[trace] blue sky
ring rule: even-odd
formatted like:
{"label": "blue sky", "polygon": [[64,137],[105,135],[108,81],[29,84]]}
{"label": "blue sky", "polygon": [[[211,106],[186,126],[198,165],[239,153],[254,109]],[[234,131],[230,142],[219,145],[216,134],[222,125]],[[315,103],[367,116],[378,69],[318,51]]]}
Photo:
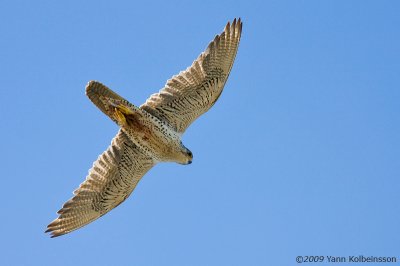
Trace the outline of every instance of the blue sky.
{"label": "blue sky", "polygon": [[[400,195],[400,3],[396,1],[207,1],[1,1],[0,6],[0,113],[2,148],[2,212],[0,231],[1,265],[294,265],[296,255],[351,256],[397,256],[400,262]],[[84,88],[89,80],[99,80],[138,106],[151,94],[159,90],[170,77],[189,66],[215,35],[234,17],[241,17],[244,23],[242,39],[236,61],[222,96],[214,107],[191,126],[184,136],[184,143],[194,154],[193,164],[186,166],[171,163],[158,165],[145,176],[129,199],[107,215],[82,229],[62,237],[51,239],[43,233],[47,224],[56,217],[56,212],[84,179],[94,160],[107,147],[118,128],[85,97]]]}

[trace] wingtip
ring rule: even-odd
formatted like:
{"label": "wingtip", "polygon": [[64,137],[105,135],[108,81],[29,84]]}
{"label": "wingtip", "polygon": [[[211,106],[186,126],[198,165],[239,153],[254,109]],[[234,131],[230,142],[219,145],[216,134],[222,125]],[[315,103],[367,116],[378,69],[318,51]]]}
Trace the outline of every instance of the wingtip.
{"label": "wingtip", "polygon": [[243,22],[242,24],[242,20],[240,16],[239,18],[235,19],[237,18],[234,19],[235,26],[239,28],[239,30],[241,30]]}
{"label": "wingtip", "polygon": [[55,234],[54,232],[50,232],[49,238],[50,237],[51,238],[55,238],[60,236],[64,234]]}
{"label": "wingtip", "polygon": [[46,229],[45,233],[50,233],[51,237],[53,237],[57,235],[57,233],[55,232],[57,232],[60,221],[59,218],[54,219],[51,223],[47,225],[47,229]]}
{"label": "wingtip", "polygon": [[237,17],[239,18],[233,18],[235,19],[231,22],[233,23],[228,22],[225,28],[225,31],[229,31],[230,30],[234,35],[235,33],[236,32],[240,34],[241,34],[242,28],[243,23],[241,17]]}
{"label": "wingtip", "polygon": [[67,233],[68,232],[59,232],[59,230],[54,228],[50,228],[50,226],[49,228],[50,224],[47,229],[44,233],[47,233],[45,234],[49,233],[50,238],[53,238],[58,237]]}
{"label": "wingtip", "polygon": [[55,238],[63,235],[66,233],[55,233],[54,231],[52,232],[51,233],[50,238]]}
{"label": "wingtip", "polygon": [[51,238],[54,238],[55,236],[55,234],[52,228],[48,228],[50,227],[48,226],[46,231],[44,231],[45,234],[49,233]]}

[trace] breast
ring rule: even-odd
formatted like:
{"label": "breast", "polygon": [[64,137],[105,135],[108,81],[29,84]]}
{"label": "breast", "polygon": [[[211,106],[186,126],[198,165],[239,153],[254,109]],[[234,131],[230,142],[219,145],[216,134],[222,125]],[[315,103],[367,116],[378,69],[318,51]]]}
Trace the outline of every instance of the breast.
{"label": "breast", "polygon": [[123,129],[134,143],[146,153],[160,161],[165,161],[171,151],[172,145],[176,138],[175,134],[163,123],[157,119],[153,119],[146,114],[141,113],[137,112],[137,113],[126,115],[126,125]]}

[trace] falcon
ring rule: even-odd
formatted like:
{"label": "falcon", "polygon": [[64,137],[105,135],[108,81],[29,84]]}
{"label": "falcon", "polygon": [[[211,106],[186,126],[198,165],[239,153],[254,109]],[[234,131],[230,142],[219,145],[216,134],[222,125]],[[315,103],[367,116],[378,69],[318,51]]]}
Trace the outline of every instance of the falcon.
{"label": "falcon", "polygon": [[132,104],[104,85],[96,81],[90,81],[86,87],[86,94],[89,98],[100,110],[114,121],[120,128],[107,150],[99,156],[89,171],[85,181],[73,192],[74,196],[64,204],[58,212],[59,216],[48,225],[46,233],[50,233],[52,238],[63,235],[80,228],[99,218],[123,202],[132,192],[142,177],[156,164],[160,162],[174,162],[185,165],[191,163],[193,158],[192,152],[182,144],[181,138],[185,131],[192,122],[211,108],[219,98],[229,75],[238,49],[242,28],[241,18],[234,19],[232,23],[228,22],[223,32],[212,40],[205,51],[185,70],[172,77],[160,91],[150,96],[145,103],[138,107]]}

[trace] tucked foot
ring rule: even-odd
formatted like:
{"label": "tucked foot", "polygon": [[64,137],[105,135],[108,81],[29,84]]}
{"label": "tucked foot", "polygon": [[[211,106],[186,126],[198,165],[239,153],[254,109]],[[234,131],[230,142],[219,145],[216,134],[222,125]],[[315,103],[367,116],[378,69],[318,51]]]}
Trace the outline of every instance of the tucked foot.
{"label": "tucked foot", "polygon": [[122,125],[126,125],[126,120],[125,115],[121,110],[119,107],[114,107],[114,116],[118,124]]}
{"label": "tucked foot", "polygon": [[120,112],[126,115],[131,115],[135,113],[128,107],[122,104],[117,104],[119,105],[115,107],[118,108]]}

